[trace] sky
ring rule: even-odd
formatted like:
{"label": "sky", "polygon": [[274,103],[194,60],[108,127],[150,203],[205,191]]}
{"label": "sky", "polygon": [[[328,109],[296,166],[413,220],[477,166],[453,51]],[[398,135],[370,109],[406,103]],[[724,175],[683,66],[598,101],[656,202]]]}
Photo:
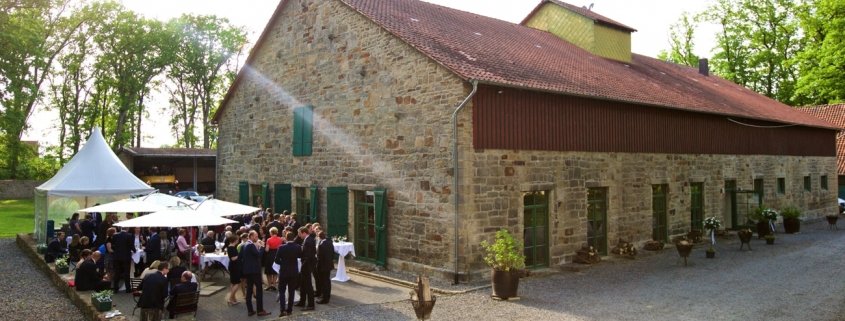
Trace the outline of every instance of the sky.
{"label": "sky", "polygon": [[[669,27],[685,12],[697,13],[705,10],[715,0],[563,0],[573,5],[586,6],[593,4],[593,11],[638,30],[632,36],[632,52],[654,57],[661,51],[668,48]],[[118,0],[127,8],[147,17],[163,20],[167,20],[184,14],[211,15],[228,18],[231,23],[245,28],[252,43],[257,40],[279,2],[275,0]],[[519,23],[541,0],[423,0],[433,3],[511,22]],[[169,128],[168,117],[161,117],[168,101],[162,94],[149,101],[148,109],[152,119],[145,119],[142,123],[144,135],[141,147],[156,147],[175,144],[175,139]],[[40,140],[42,145],[57,145],[55,125],[58,116],[40,109],[31,118],[31,127],[24,135],[24,140]],[[715,43],[714,35],[717,30],[715,26],[701,24],[696,32],[696,54],[701,57],[710,57]]]}

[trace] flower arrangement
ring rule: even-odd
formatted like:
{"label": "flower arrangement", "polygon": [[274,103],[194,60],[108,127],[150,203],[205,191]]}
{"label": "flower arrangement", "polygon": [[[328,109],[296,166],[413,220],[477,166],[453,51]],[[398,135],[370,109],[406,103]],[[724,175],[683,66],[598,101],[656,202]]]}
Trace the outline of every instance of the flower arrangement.
{"label": "flower arrangement", "polygon": [[55,267],[58,269],[63,269],[68,268],[68,258],[67,256],[63,256],[58,258],[55,260]]}
{"label": "flower arrangement", "polygon": [[495,236],[495,240],[492,244],[485,241],[481,241],[481,246],[486,252],[484,260],[487,264],[495,270],[502,271],[509,271],[513,269],[523,269],[525,266],[525,257],[523,253],[523,245],[518,241],[505,229],[500,229]]}
{"label": "flower arrangement", "polygon": [[333,242],[337,243],[338,242],[345,242],[347,241],[347,237],[344,235],[340,236],[333,236],[332,238]]}
{"label": "flower arrangement", "polygon": [[765,208],[761,213],[762,220],[763,219],[769,221],[777,220],[778,212],[773,209],[769,208]]}
{"label": "flower arrangement", "polygon": [[100,302],[111,302],[112,300],[113,291],[111,290],[102,290],[104,291],[95,292],[91,295],[92,299],[93,299]]}
{"label": "flower arrangement", "polygon": [[721,221],[715,217],[709,217],[703,220],[703,222],[704,228],[708,229],[712,231],[713,231],[721,227]]}

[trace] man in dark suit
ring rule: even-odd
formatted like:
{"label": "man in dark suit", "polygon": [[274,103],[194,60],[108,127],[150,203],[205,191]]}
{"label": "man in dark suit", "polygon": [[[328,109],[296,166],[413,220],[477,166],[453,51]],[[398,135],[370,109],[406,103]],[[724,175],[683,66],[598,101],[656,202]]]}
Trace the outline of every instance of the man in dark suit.
{"label": "man in dark suit", "polygon": [[327,235],[324,231],[320,231],[318,235],[320,239],[320,243],[317,247],[317,284],[321,291],[322,297],[317,303],[320,304],[325,304],[329,303],[331,295],[331,286],[330,274],[334,267],[333,259],[334,255],[334,249],[332,240],[326,240]]}
{"label": "man in dark suit", "polygon": [[[278,286],[280,307],[280,317],[291,315],[294,301],[294,293],[297,286],[299,275],[299,269],[297,259],[301,257],[302,250],[300,246],[292,241],[295,237],[293,232],[289,232],[285,235],[286,243],[278,249],[274,262],[280,266],[279,273],[279,282]],[[287,288],[287,300],[286,302],[285,290]]]}
{"label": "man in dark suit", "polygon": [[294,231],[298,231],[301,226],[297,219],[297,213],[292,213],[290,217],[291,217],[291,221],[287,225],[292,227]]}
{"label": "man in dark suit", "polygon": [[248,236],[248,240],[241,250],[242,270],[242,277],[246,279],[246,303],[248,311],[248,316],[257,315],[252,305],[253,291],[255,291],[256,303],[258,312],[258,316],[265,316],[270,314],[263,309],[263,289],[261,271],[262,254],[264,246],[263,242],[258,239],[258,233],[254,230],[249,232]]}
{"label": "man in dark suit", "polygon": [[133,245],[133,237],[127,232],[125,228],[122,228],[119,233],[117,233],[113,236],[112,241],[113,258],[114,270],[113,291],[118,293],[120,286],[120,281],[124,280],[125,289],[126,293],[131,293],[130,277],[131,257],[135,249]]}
{"label": "man in dark suit", "polygon": [[169,270],[169,264],[166,262],[160,262],[158,269],[158,273],[153,273],[146,276],[142,281],[138,288],[142,292],[137,305],[142,310],[141,315],[141,320],[145,321],[148,316],[160,316],[162,308],[164,310],[164,302],[168,295],[168,288],[169,284],[165,275]]}
{"label": "man in dark suit", "polygon": [[303,240],[301,262],[302,260],[302,266],[300,272],[300,301],[295,305],[300,307],[304,306],[303,310],[314,310],[315,299],[314,296],[314,291],[312,283],[312,272],[316,264],[316,241],[314,236],[310,235],[307,227],[301,227],[299,230],[299,235]]}
{"label": "man in dark suit", "polygon": [[[265,235],[270,235],[269,232],[274,226],[280,233],[283,231],[284,227],[280,221],[279,222],[280,216],[280,214],[276,213],[271,217],[273,218],[271,222],[268,222],[267,226],[265,228]],[[285,235],[279,235],[283,237]]]}
{"label": "man in dark suit", "polygon": [[146,255],[146,261],[151,263],[161,258],[161,239],[157,229],[155,228],[150,228],[150,233],[152,234],[148,240],[147,245],[145,249]]}
{"label": "man in dark suit", "polygon": [[170,291],[170,300],[168,304],[167,309],[170,313],[170,319],[174,319],[175,315],[172,311],[173,310],[174,298],[177,294],[184,293],[194,293],[198,291],[198,285],[192,282],[193,274],[189,271],[184,271],[181,275],[180,282],[173,287]]}
{"label": "man in dark suit", "polygon": [[52,263],[57,259],[67,254],[67,243],[65,239],[65,232],[58,231],[55,239],[51,240],[48,245],[45,257],[45,261],[48,263]]}
{"label": "man in dark suit", "polygon": [[90,213],[86,215],[84,220],[80,223],[80,227],[82,231],[83,236],[87,236],[92,243],[92,245],[95,241],[94,238],[94,233],[96,229],[96,225]]}
{"label": "man in dark suit", "polygon": [[216,248],[214,233],[214,231],[209,230],[206,234],[206,235],[201,241],[202,246],[203,244],[203,252],[206,253],[211,253],[215,252]]}
{"label": "man in dark suit", "polygon": [[74,285],[77,291],[88,291],[92,290],[101,291],[109,288],[109,282],[103,280],[103,275],[98,272],[96,262],[101,256],[100,252],[92,252],[88,249],[84,249],[80,254],[81,257],[85,258],[81,264],[76,268],[74,281]]}

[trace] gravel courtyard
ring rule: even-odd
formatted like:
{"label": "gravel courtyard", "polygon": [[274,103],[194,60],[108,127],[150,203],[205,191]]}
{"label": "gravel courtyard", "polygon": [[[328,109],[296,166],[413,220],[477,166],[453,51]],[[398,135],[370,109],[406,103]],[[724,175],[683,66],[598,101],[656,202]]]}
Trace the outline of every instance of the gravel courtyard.
{"label": "gravel courtyard", "polygon": [[[717,258],[704,259],[705,244],[694,249],[688,266],[684,266],[673,246],[659,252],[644,252],[635,260],[609,258],[595,266],[572,269],[546,276],[538,276],[522,279],[520,286],[520,301],[496,301],[491,298],[489,289],[451,296],[439,296],[431,320],[845,320],[845,238],[845,230],[829,231],[826,221],[802,224],[802,233],[791,235],[778,233],[776,245],[770,246],[757,239],[752,240],[753,251],[740,251],[737,236],[731,235],[718,239]],[[3,295],[0,304],[1,320],[82,320],[77,309],[53,287],[46,277],[36,270],[10,239],[0,240],[0,281],[9,295]],[[416,320],[410,303],[398,294],[396,303],[364,304],[317,310],[306,314],[296,313],[285,320]],[[353,292],[342,297],[355,298]]]}
{"label": "gravel courtyard", "polygon": [[[635,260],[612,259],[578,272],[563,272],[548,276],[523,279],[520,285],[521,300],[503,302],[490,299],[490,289],[447,297],[439,297],[432,315],[432,320],[791,320],[845,320],[843,305],[845,298],[845,230],[829,231],[826,221],[802,224],[802,233],[790,235],[778,233],[775,245],[767,246],[763,240],[752,240],[753,251],[739,251],[739,240],[734,234],[717,240],[717,258],[704,259],[704,245],[697,246],[691,255],[689,266],[684,267],[673,246],[655,254],[645,253]],[[414,320],[415,316],[408,301],[342,308],[300,316],[294,320]]]}

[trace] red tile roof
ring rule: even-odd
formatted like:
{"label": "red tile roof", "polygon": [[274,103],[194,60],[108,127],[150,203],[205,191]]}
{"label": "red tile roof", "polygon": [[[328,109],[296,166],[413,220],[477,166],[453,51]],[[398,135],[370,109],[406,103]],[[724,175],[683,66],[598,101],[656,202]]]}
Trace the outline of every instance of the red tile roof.
{"label": "red tile roof", "polygon": [[635,29],[616,21],[596,13],[589,9],[584,7],[580,7],[556,0],[544,0],[539,3],[520,24],[523,25],[543,6],[547,3],[553,3],[583,16],[601,24],[602,24],[629,32],[635,32]]}
{"label": "red tile roof", "polygon": [[[841,128],[845,128],[845,104],[837,104],[833,105],[810,106],[798,108],[802,111],[826,121]],[[845,132],[840,132],[837,136],[837,152],[838,174],[841,175],[845,175]]]}
{"label": "red tile roof", "polygon": [[479,80],[480,82],[610,100],[755,119],[830,128],[830,124],[745,88],[718,77],[700,75],[697,69],[682,66],[635,54],[631,65],[596,56],[550,33],[496,19],[415,0],[340,0],[352,8],[463,78]]}
{"label": "red tile roof", "polygon": [[[634,53],[631,65],[596,56],[547,32],[500,20],[416,0],[339,0],[462,78],[497,85],[683,110],[833,129],[833,125],[752,91],[715,76],[702,76],[696,69],[664,62]],[[253,51],[257,51],[267,39],[268,30],[281,15],[287,1],[282,0]],[[217,122],[230,97],[244,76],[242,70],[214,117]],[[254,56],[247,58],[246,65],[250,65]]]}

